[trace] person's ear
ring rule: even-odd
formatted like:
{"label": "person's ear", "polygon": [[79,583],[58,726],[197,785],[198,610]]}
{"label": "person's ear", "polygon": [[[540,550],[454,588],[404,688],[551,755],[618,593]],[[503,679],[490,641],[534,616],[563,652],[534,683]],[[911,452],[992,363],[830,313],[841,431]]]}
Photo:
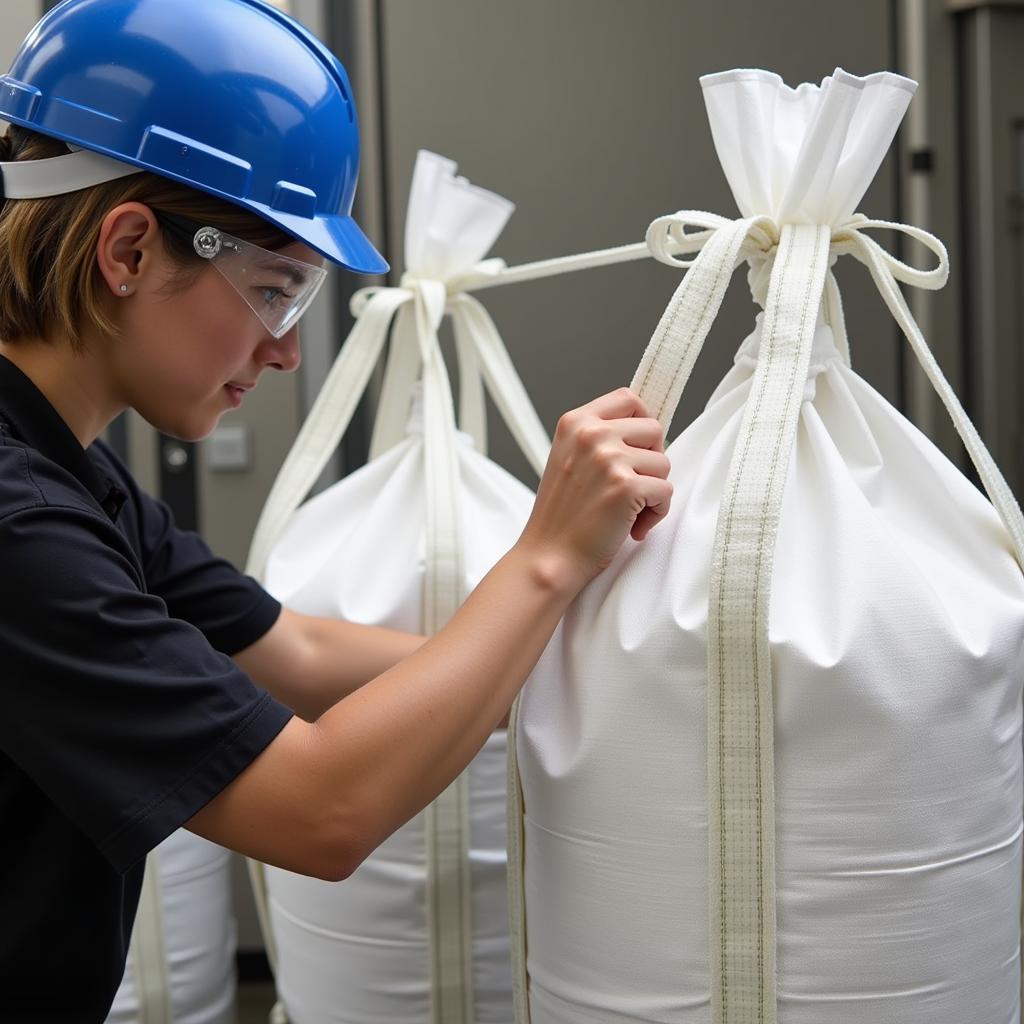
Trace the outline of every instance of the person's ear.
{"label": "person's ear", "polygon": [[109,210],[102,221],[97,246],[96,256],[99,269],[114,297],[124,298],[134,294],[147,274],[151,273],[158,261],[157,257],[160,250],[160,229],[152,210],[143,203],[127,202]]}

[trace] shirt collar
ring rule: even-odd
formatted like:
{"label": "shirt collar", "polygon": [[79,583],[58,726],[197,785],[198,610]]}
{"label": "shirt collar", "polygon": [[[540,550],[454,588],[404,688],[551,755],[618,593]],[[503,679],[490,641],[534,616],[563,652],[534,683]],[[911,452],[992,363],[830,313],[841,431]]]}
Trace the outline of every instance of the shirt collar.
{"label": "shirt collar", "polygon": [[68,425],[29,377],[7,358],[0,356],[0,425],[11,435],[71,473],[87,490],[111,519],[116,520],[127,497],[126,492],[105,475],[88,455]]}

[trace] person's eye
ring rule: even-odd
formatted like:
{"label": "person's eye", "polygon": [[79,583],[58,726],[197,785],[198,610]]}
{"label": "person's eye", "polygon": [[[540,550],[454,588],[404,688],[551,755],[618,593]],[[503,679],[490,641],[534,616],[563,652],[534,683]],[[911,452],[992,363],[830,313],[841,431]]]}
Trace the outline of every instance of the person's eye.
{"label": "person's eye", "polygon": [[292,298],[285,290],[274,286],[261,286],[257,290],[264,304],[268,306],[273,306],[288,301]]}

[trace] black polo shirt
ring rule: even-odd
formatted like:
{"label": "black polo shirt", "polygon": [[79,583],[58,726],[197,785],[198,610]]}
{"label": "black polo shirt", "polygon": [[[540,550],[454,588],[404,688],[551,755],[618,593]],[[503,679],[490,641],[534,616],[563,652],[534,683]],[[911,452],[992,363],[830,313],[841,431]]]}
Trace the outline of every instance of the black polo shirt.
{"label": "black polo shirt", "polygon": [[8,360],[0,356],[0,1022],[15,1024],[102,1024],[121,978],[141,885],[145,855],[230,783],[280,731],[292,713],[260,691],[229,657],[264,635],[279,616],[280,605],[255,582],[213,555],[197,535],[176,530],[169,510],[143,493],[111,450],[99,441],[86,450],[34,384]]}

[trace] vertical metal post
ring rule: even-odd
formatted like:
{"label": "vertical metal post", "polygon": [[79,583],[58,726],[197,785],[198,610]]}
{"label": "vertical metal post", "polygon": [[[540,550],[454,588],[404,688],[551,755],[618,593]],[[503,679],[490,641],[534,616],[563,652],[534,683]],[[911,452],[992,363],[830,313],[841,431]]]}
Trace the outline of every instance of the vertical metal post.
{"label": "vertical metal post", "polygon": [[[909,156],[904,196],[905,214],[908,223],[928,227],[931,214],[931,181],[933,153],[928,131],[929,69],[927,28],[927,0],[902,0],[902,64],[906,75],[918,82],[918,91],[909,108],[903,127],[906,134],[906,151]],[[929,437],[935,437],[936,404],[934,391],[916,360],[907,360],[906,365],[905,388],[906,412],[912,421]],[[921,289],[910,289],[906,299],[925,337],[932,337],[933,295]],[[930,257],[925,248],[916,242],[910,242],[907,256],[914,265],[926,264]]]}

